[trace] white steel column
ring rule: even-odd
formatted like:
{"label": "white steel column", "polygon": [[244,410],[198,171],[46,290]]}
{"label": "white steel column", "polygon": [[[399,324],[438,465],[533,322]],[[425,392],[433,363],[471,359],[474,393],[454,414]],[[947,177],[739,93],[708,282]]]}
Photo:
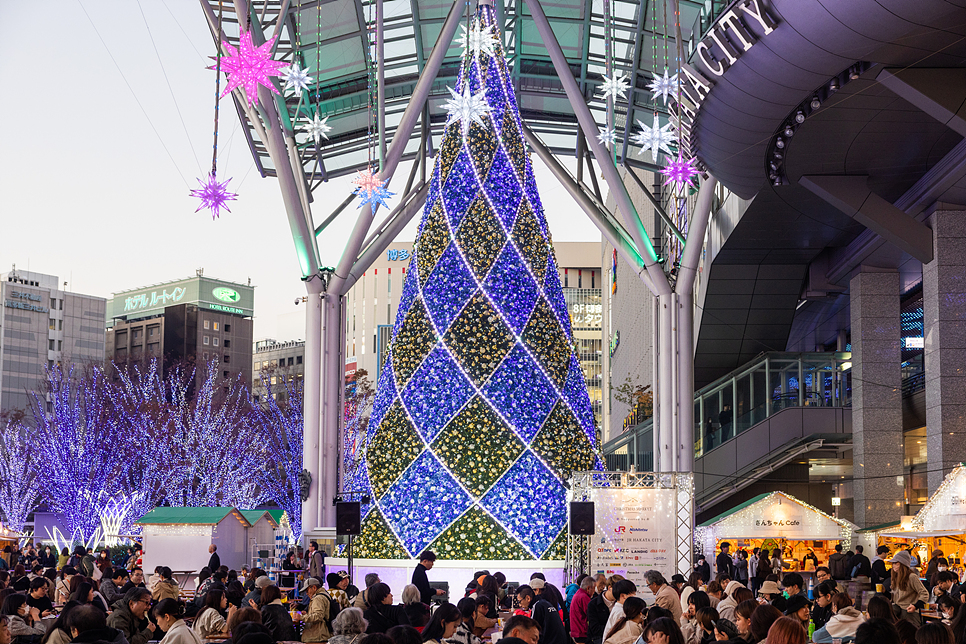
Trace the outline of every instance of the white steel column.
{"label": "white steel column", "polygon": [[322,527],[335,527],[335,510],[333,500],[337,493],[338,461],[338,448],[343,412],[340,406],[344,376],[344,362],[340,345],[342,334],[342,296],[330,291],[323,296],[322,365],[322,380],[321,384],[322,406],[320,449],[316,456],[320,475],[319,495],[317,501],[319,519]]}
{"label": "white steel column", "polygon": [[673,293],[658,295],[658,359],[657,408],[659,412],[653,427],[660,437],[660,446],[659,467],[656,471],[668,472],[673,471],[672,441],[674,432],[672,427],[673,421],[672,364],[673,357],[671,340],[672,334]]}
{"label": "white steel column", "polygon": [[317,501],[320,482],[320,473],[317,455],[320,451],[321,409],[322,301],[321,294],[323,286],[322,280],[318,275],[304,281],[307,290],[305,327],[306,335],[304,365],[303,398],[303,467],[311,477],[309,498],[302,503],[302,532],[309,532],[320,525]]}

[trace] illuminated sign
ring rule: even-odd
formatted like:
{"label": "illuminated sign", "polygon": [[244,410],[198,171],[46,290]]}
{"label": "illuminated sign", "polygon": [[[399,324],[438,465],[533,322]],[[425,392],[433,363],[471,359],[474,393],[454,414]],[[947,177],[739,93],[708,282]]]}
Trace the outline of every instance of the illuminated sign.
{"label": "illuminated sign", "polygon": [[391,249],[386,251],[388,261],[402,261],[410,259],[410,254],[408,250],[404,249]]}
{"label": "illuminated sign", "polygon": [[610,356],[613,357],[620,343],[620,337],[619,330],[616,330],[612,339],[611,339],[609,351],[610,351]]}
{"label": "illuminated sign", "polygon": [[175,287],[170,290],[153,291],[148,293],[142,293],[124,298],[124,312],[132,312],[147,308],[162,307],[179,302],[183,299],[186,293],[186,288],[180,287]]}
{"label": "illuminated sign", "polygon": [[[691,127],[703,102],[714,85],[713,78],[722,76],[741,56],[752,48],[761,38],[773,32],[777,22],[765,9],[760,0],[744,0],[720,16],[714,26],[696,48],[697,58],[701,64],[703,72],[684,63],[678,76],[682,96],[680,102],[682,116],[681,125],[684,142],[690,147]],[[752,34],[750,26],[755,26],[761,35]]]}
{"label": "illuminated sign", "polygon": [[207,309],[233,314],[244,315],[245,311],[243,309],[216,304],[209,303],[205,305]]}
{"label": "illuminated sign", "polygon": [[225,287],[216,287],[212,292],[215,298],[224,302],[235,303],[241,300],[241,295],[236,290]]}

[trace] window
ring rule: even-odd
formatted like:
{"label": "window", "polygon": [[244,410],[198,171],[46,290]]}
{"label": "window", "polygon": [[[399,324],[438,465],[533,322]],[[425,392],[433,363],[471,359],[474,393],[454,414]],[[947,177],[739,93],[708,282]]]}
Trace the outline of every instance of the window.
{"label": "window", "polygon": [[215,321],[214,323],[213,321],[213,329],[214,331],[218,331],[219,329],[219,322]]}
{"label": "window", "polygon": [[50,304],[50,308],[51,310],[55,310],[56,308],[56,299],[52,298],[51,297]]}
{"label": "window", "polygon": [[289,357],[287,360],[287,364],[288,366],[292,366],[294,362],[294,358],[293,357]]}
{"label": "window", "polygon": [[205,335],[203,339],[203,343],[205,346],[209,345],[210,341],[209,336]]}
{"label": "window", "polygon": [[58,351],[62,351],[62,340],[58,340],[57,343],[57,349]]}
{"label": "window", "polygon": [[[228,379],[230,374],[229,371],[225,370],[224,372],[223,370],[223,377],[227,379],[227,377]],[[227,388],[226,389],[227,391]]]}
{"label": "window", "polygon": [[302,364],[303,360],[303,356],[299,355],[300,356],[296,356],[296,364]]}
{"label": "window", "polygon": [[223,357],[223,362],[226,364],[230,363],[230,355],[226,354]]}
{"label": "window", "polygon": [[227,323],[224,326],[224,331],[227,333],[231,332],[231,325]]}
{"label": "window", "polygon": [[268,361],[262,361],[261,366],[262,369],[267,369],[269,365]]}
{"label": "window", "polygon": [[56,320],[54,319],[50,319],[49,322],[49,330],[55,330],[56,328]]}
{"label": "window", "polygon": [[53,360],[48,359],[48,369],[52,369],[54,364],[53,361]]}
{"label": "window", "polygon": [[208,361],[209,359],[209,354],[208,352],[204,352],[204,357],[205,361]]}
{"label": "window", "polygon": [[62,320],[58,320],[58,330],[62,331],[63,329],[63,320],[61,319]]}
{"label": "window", "polygon": [[219,346],[219,339],[216,335],[212,340],[213,346]]}
{"label": "window", "polygon": [[203,326],[205,330],[209,330],[210,328],[210,324],[209,320],[205,319],[203,323]]}
{"label": "window", "polygon": [[272,377],[271,375],[270,381],[271,385],[275,385],[277,382],[277,377],[273,375]]}
{"label": "window", "polygon": [[63,310],[64,299],[61,299],[59,300],[58,301],[58,308],[59,310]]}
{"label": "window", "polygon": [[230,342],[232,342],[228,339],[226,339],[225,341],[224,339],[223,346],[226,348],[230,348]]}

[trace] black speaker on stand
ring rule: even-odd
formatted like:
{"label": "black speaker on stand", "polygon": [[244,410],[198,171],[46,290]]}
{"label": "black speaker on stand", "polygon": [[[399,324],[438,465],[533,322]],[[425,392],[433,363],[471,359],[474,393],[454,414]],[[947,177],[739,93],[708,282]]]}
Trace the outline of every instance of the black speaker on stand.
{"label": "black speaker on stand", "polygon": [[570,504],[570,514],[569,531],[571,535],[579,535],[586,536],[595,534],[595,515],[594,502],[584,502],[572,501]]}
{"label": "black speaker on stand", "polygon": [[340,502],[336,502],[336,531],[338,535],[359,535],[361,531],[361,506],[360,502]]}

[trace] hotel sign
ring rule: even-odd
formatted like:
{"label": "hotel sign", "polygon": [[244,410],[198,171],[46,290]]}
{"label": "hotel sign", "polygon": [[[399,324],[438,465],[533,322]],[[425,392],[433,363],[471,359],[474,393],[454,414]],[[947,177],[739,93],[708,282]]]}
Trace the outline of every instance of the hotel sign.
{"label": "hotel sign", "polygon": [[202,276],[166,283],[146,288],[118,293],[109,301],[107,315],[109,319],[115,318],[138,319],[163,314],[165,309],[172,306],[190,304],[206,309],[248,317],[253,315],[254,299],[254,288],[250,286],[225,282]]}
{"label": "hotel sign", "polygon": [[690,134],[699,109],[715,83],[714,79],[723,76],[732,65],[761,39],[774,31],[777,21],[768,13],[761,0],[741,0],[720,16],[704,38],[696,46],[696,67],[684,64],[679,75],[681,91],[682,133],[684,142],[692,153]]}

